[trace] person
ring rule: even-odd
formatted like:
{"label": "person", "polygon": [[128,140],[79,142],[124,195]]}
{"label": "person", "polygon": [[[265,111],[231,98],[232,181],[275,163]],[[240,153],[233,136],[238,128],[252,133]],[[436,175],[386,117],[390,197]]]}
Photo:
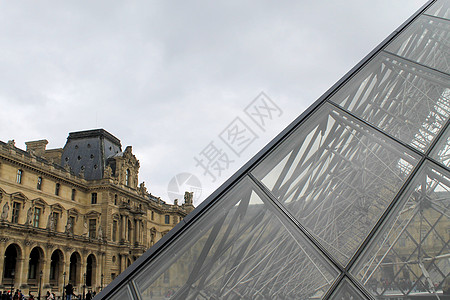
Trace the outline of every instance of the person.
{"label": "person", "polygon": [[86,298],[84,299],[88,300],[92,300],[92,295],[90,291],[88,291],[86,295]]}
{"label": "person", "polygon": [[54,298],[52,294],[48,291],[47,290],[46,296],[46,300],[54,300]]}
{"label": "person", "polygon": [[66,300],[72,300],[73,292],[73,287],[71,283],[68,283],[65,288],[66,292]]}

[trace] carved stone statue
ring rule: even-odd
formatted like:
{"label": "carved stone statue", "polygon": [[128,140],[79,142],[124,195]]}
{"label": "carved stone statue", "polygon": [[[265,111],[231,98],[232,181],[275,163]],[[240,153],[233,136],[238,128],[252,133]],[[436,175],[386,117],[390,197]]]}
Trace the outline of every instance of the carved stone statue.
{"label": "carved stone statue", "polygon": [[155,242],[156,230],[153,226],[153,229],[152,227],[150,231],[151,237],[151,244],[150,244],[151,246],[154,245]]}
{"label": "carved stone statue", "polygon": [[25,225],[29,225],[30,227],[32,224],[33,212],[33,208],[31,205],[27,211],[27,217]]}
{"label": "carved stone statue", "polygon": [[3,210],[1,215],[1,219],[3,220],[7,220],[9,212],[9,204],[7,201],[3,207]]}
{"label": "carved stone statue", "polygon": [[88,227],[87,220],[85,217],[83,227],[83,236],[87,237],[88,235]]}
{"label": "carved stone statue", "polygon": [[112,176],[112,168],[108,165],[107,165],[104,171],[104,176],[102,177],[107,178],[111,178]]}
{"label": "carved stone statue", "polygon": [[72,224],[72,218],[68,217],[67,223],[66,226],[65,233],[69,234],[73,234],[73,225],[75,224]]}
{"label": "carved stone statue", "polygon": [[78,176],[83,179],[85,178],[85,171],[83,167],[80,171]]}
{"label": "carved stone statue", "polygon": [[185,204],[188,205],[192,205],[193,203],[193,192],[188,192],[186,191],[184,196]]}
{"label": "carved stone statue", "polygon": [[144,196],[148,194],[147,187],[146,189],[145,182],[141,182],[143,183],[140,183],[139,188],[138,187],[139,194]]}
{"label": "carved stone statue", "polygon": [[50,211],[49,217],[48,215],[47,229],[53,231],[54,229],[54,218],[52,213]]}
{"label": "carved stone statue", "polygon": [[103,237],[102,226],[99,226],[98,234],[98,238],[99,240],[103,240]]}

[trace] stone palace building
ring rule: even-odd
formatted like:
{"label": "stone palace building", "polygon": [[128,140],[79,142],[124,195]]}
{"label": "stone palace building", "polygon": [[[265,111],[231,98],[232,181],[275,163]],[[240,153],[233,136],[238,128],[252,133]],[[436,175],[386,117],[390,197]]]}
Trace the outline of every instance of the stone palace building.
{"label": "stone palace building", "polygon": [[86,290],[99,291],[111,281],[174,226],[193,209],[192,193],[186,193],[183,204],[170,205],[149,193],[144,184],[138,182],[139,162],[128,145],[122,152],[121,141],[103,129],[70,133],[63,149],[46,149],[47,140],[26,142],[26,151],[16,148],[14,141],[0,142],[0,251],[3,255],[0,264],[1,289],[21,289],[26,295],[30,292],[36,295],[41,288],[43,295],[48,289],[58,295],[62,294],[63,286],[70,282],[74,286],[76,294],[81,294]]}

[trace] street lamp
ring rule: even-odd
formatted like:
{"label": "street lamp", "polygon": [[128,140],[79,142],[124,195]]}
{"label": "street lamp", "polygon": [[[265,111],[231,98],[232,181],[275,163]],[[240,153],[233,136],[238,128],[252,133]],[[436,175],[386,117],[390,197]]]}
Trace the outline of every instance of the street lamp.
{"label": "street lamp", "polygon": [[64,300],[65,298],[64,299],[65,295],[65,281],[66,273],[64,270],[63,275],[63,286],[62,299]]}
{"label": "street lamp", "polygon": [[85,300],[85,294],[86,280],[86,273],[84,273],[83,276],[84,280],[83,289],[83,300]]}
{"label": "street lamp", "polygon": [[101,274],[101,291],[103,287],[103,282],[104,276],[105,275]]}
{"label": "street lamp", "polygon": [[41,269],[39,276],[39,284],[38,299],[40,300],[41,298],[41,286],[43,274],[43,272]]}

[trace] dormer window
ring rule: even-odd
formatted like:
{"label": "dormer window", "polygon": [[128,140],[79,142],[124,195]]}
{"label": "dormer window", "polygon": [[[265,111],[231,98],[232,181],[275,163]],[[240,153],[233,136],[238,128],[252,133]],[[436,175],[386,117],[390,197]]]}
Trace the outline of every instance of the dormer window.
{"label": "dormer window", "polygon": [[126,171],[125,180],[125,184],[126,186],[130,186],[130,171],[128,168]]}

